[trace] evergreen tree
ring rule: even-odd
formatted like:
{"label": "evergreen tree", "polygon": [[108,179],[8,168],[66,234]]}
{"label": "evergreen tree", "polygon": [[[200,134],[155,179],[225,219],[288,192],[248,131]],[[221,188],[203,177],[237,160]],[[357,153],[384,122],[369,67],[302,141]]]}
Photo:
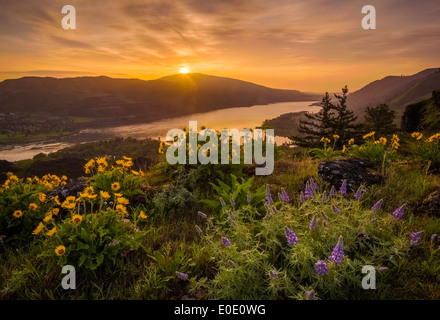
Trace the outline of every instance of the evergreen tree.
{"label": "evergreen tree", "polygon": [[322,137],[326,137],[333,140],[333,135],[338,135],[339,137],[336,146],[340,148],[351,138],[358,134],[360,127],[356,122],[357,118],[352,111],[348,109],[346,104],[348,89],[346,85],[342,90],[342,95],[335,94],[335,98],[338,100],[337,104],[333,104],[328,93],[326,93],[321,102],[322,109],[317,113],[313,114],[306,113],[307,120],[300,120],[299,128],[298,130],[302,135],[290,137],[294,144],[304,147],[317,147],[322,145],[321,140]]}
{"label": "evergreen tree", "polygon": [[332,105],[336,115],[330,119],[330,124],[331,134],[335,134],[340,137],[338,140],[336,145],[341,148],[350,138],[354,138],[359,132],[361,127],[356,121],[358,117],[354,115],[354,112],[348,109],[346,102],[347,102],[347,97],[348,89],[346,85],[342,90],[342,95],[334,94],[338,102],[336,105]]}
{"label": "evergreen tree", "polygon": [[298,131],[302,134],[299,136],[293,136],[289,137],[296,145],[304,147],[313,147],[318,145],[321,138],[329,134],[329,126],[332,112],[333,108],[329,94],[327,91],[320,104],[322,108],[318,113],[305,113],[306,119],[304,120],[300,120],[299,127]]}
{"label": "evergreen tree", "polygon": [[396,114],[394,110],[391,110],[387,104],[380,104],[375,107],[368,107],[366,110],[364,128],[365,126],[365,131],[374,131],[380,135],[385,135],[394,133],[398,129],[394,122]]}

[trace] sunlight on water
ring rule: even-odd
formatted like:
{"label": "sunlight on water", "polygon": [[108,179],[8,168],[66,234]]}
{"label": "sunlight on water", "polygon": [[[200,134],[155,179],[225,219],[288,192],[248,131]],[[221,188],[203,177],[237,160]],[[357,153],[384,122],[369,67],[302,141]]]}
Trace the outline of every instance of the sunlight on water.
{"label": "sunlight on water", "polygon": [[[141,139],[150,137],[155,139],[159,137],[164,140],[166,133],[171,129],[188,127],[189,121],[198,121],[199,130],[202,125],[212,129],[219,129],[223,128],[232,129],[254,128],[261,125],[264,120],[268,119],[272,119],[286,113],[305,111],[316,112],[320,110],[320,107],[309,106],[316,101],[309,101],[307,102],[287,102],[264,105],[258,105],[251,107],[231,108],[167,119],[145,124],[138,124],[115,127],[83,130],[79,133],[67,139],[74,139],[74,142],[60,141],[53,141],[45,143],[38,143],[21,146],[15,146],[9,149],[0,150],[0,159],[14,161],[31,158],[39,153],[45,153],[54,152],[74,143],[96,141],[114,137],[131,137]],[[279,137],[275,137],[275,143],[280,144],[288,141],[288,138]]]}

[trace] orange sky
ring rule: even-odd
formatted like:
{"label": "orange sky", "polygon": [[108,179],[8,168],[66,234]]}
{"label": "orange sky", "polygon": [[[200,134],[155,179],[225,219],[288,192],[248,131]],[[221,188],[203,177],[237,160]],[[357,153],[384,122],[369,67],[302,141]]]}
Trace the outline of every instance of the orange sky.
{"label": "orange sky", "polygon": [[[438,0],[417,1],[407,0],[367,1],[377,9],[377,30],[365,30],[361,29],[362,9],[366,1],[350,0],[329,1],[321,0],[296,1],[292,0],[158,0],[152,1],[80,0],[64,1],[60,0],[18,1],[0,0],[0,79],[16,78],[28,75],[62,77],[88,75],[106,75],[110,77],[152,79],[178,72],[185,65],[190,71],[241,79],[272,87],[320,92],[337,91],[346,84],[354,91],[374,80],[390,75],[412,74],[430,67],[440,67],[440,24],[438,20],[440,9]],[[77,30],[64,30],[61,26],[61,7],[66,4],[75,5],[77,12]]]}

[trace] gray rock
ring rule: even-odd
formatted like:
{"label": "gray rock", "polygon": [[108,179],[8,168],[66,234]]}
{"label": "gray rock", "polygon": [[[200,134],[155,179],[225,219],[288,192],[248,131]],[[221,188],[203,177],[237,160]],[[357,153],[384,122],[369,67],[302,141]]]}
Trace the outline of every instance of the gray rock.
{"label": "gray rock", "polygon": [[347,179],[347,186],[354,192],[361,185],[371,185],[383,183],[384,179],[380,174],[371,172],[367,169],[374,167],[374,164],[368,161],[360,159],[350,159],[346,160],[326,161],[319,164],[318,173],[321,179],[338,189],[339,189],[344,179]]}

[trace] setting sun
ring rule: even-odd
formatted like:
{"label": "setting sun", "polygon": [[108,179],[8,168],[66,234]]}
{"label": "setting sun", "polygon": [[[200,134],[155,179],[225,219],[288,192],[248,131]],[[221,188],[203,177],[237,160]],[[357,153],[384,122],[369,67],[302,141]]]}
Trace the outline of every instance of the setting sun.
{"label": "setting sun", "polygon": [[186,74],[189,73],[189,68],[185,67],[181,67],[183,68],[180,68],[179,72],[182,74]]}

